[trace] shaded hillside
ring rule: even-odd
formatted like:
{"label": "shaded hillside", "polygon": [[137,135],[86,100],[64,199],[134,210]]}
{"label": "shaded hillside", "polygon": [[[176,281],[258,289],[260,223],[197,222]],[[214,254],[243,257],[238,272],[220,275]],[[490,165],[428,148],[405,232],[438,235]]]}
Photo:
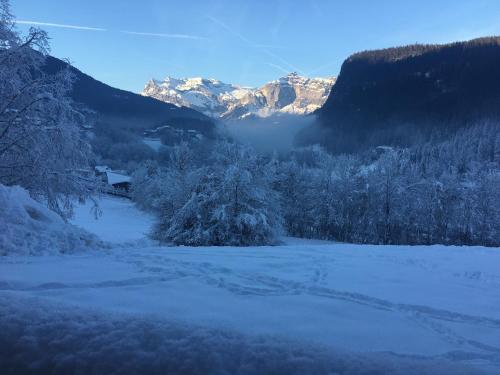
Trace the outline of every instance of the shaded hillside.
{"label": "shaded hillside", "polygon": [[[169,125],[175,128],[196,130],[208,137],[212,137],[214,132],[214,124],[209,118],[191,109],[161,102],[155,99],[111,87],[90,77],[72,66],[76,79],[73,87],[72,96],[75,101],[83,104],[97,113],[97,126],[117,128],[131,131],[138,134],[147,129],[152,129],[164,125]],[[48,57],[46,66],[47,72],[53,73],[67,66],[65,62],[53,57]]]}
{"label": "shaded hillside", "polygon": [[491,37],[444,45],[417,45],[356,53],[345,61],[335,86],[324,106],[316,112],[318,119],[316,124],[302,133],[299,139],[300,144],[321,143],[336,152],[350,152],[381,144],[408,145],[435,135],[451,133],[458,128],[483,119],[500,119],[500,38]]}

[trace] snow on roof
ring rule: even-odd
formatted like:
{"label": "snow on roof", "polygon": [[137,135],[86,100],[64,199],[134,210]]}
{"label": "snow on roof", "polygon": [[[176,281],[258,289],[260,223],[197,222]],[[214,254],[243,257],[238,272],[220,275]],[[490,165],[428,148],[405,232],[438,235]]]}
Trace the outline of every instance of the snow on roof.
{"label": "snow on roof", "polygon": [[114,185],[112,184],[114,184],[126,182],[130,182],[131,180],[130,176],[114,172],[108,171],[106,171],[107,176],[108,180],[108,184]]}
{"label": "snow on roof", "polygon": [[97,165],[99,166],[95,166],[95,170],[98,172],[104,173],[105,172],[109,170],[110,170],[110,168],[106,166]]}

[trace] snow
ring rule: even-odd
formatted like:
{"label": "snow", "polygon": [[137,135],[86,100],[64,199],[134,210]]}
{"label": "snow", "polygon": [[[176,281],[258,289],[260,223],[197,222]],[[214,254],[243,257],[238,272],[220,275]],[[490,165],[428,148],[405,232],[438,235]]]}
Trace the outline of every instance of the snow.
{"label": "snow", "polygon": [[112,184],[111,185],[118,183],[126,182],[130,182],[131,180],[130,176],[125,175],[120,173],[108,171],[106,172],[108,180],[108,184]]}
{"label": "snow", "polygon": [[113,184],[125,182],[130,182],[131,180],[130,176],[126,175],[124,172],[120,171],[114,171],[110,168],[106,166],[96,166],[95,169],[98,172],[102,173],[106,173],[108,181],[108,184],[112,185]]}
{"label": "snow", "polygon": [[[237,85],[224,83],[214,79],[207,79],[199,77],[178,79],[168,77],[163,81],[153,79],[148,82],[141,95],[150,96],[168,103],[190,107],[212,117],[229,119],[234,118],[242,119],[252,115],[266,117],[276,113],[286,113],[300,115],[307,114],[322,106],[326,100],[335,81],[335,77],[325,78],[309,78],[298,76],[295,72],[275,81],[271,81],[259,88],[244,87]],[[272,97],[278,93],[281,87],[294,87],[297,98],[292,105],[287,105],[282,108],[275,108]]]}
{"label": "snow", "polygon": [[[500,249],[475,247],[357,245],[285,238],[283,246],[238,248],[228,247],[160,247],[140,244],[126,248],[117,246],[109,251],[45,257],[11,256],[0,258],[0,324],[10,334],[0,335],[0,346],[23,331],[24,341],[16,344],[28,352],[18,358],[29,358],[42,344],[53,360],[39,363],[62,363],[76,353],[84,366],[106,366],[106,358],[117,366],[162,366],[186,373],[268,373],[282,369],[287,373],[403,373],[468,373],[475,368],[481,373],[499,373],[500,362]],[[79,207],[73,223],[117,243],[142,239],[153,219],[139,211],[126,199],[106,197],[101,200],[103,215],[98,223],[90,219],[87,205]],[[77,345],[89,337],[97,337],[82,348]],[[58,344],[63,336],[65,345]]]}
{"label": "snow", "polygon": [[106,173],[106,172],[111,169],[110,168],[106,166],[97,165],[96,167],[95,165],[95,170],[98,172],[102,173]]}
{"label": "snow", "polygon": [[104,196],[97,202],[101,211],[101,215],[97,219],[92,211],[93,203],[88,201],[83,204],[78,204],[75,208],[75,214],[71,221],[75,225],[95,234],[104,240],[113,243],[119,243],[132,242],[145,239],[153,223],[153,216],[137,209],[129,199],[111,196]]}
{"label": "snow", "polygon": [[0,184],[0,255],[22,254],[35,255],[87,251],[92,248],[99,248],[103,245],[97,237],[81,229],[76,228],[66,223],[56,214],[48,209],[42,204],[32,199],[27,191],[18,186],[8,187]]}
{"label": "snow", "polygon": [[211,329],[158,319],[154,321],[146,317],[117,314],[104,314],[91,310],[69,308],[65,306],[52,309],[40,299],[0,296],[0,316],[3,324],[0,339],[0,368],[7,369],[7,373],[47,373],[64,374],[68,373],[97,374],[286,374],[336,374],[401,373],[408,374],[437,373],[444,374],[471,373],[443,361],[400,357],[385,352],[376,356],[355,354],[302,345],[276,337],[247,337],[236,332]]}
{"label": "snow", "polygon": [[162,143],[160,139],[158,138],[149,138],[145,137],[147,138],[143,138],[143,142],[152,149],[157,152],[161,149],[162,145]]}

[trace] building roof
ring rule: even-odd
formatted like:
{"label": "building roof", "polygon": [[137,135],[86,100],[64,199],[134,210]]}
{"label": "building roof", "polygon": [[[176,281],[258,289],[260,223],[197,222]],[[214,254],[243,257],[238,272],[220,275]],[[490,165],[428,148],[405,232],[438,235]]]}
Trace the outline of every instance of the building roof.
{"label": "building roof", "polygon": [[114,184],[126,182],[130,182],[131,181],[131,177],[126,175],[114,172],[108,171],[106,171],[107,176],[108,180],[108,184],[114,185],[112,184]]}

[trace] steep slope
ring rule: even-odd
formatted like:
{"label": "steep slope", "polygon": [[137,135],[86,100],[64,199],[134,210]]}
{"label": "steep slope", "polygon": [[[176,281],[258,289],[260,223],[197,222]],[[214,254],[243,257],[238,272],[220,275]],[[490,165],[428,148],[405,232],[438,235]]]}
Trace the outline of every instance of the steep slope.
{"label": "steep slope", "polygon": [[[83,104],[97,113],[97,126],[108,127],[116,127],[129,130],[141,134],[144,130],[156,128],[167,124],[175,128],[196,130],[208,137],[213,136],[214,124],[208,117],[192,109],[169,104],[147,97],[126,91],[114,88],[96,80],[71,66],[76,78],[71,96],[75,101]],[[65,67],[68,63],[53,57],[47,57],[46,72],[53,73]]]}
{"label": "steep slope", "polygon": [[298,140],[301,144],[321,143],[336,152],[351,152],[371,146],[386,144],[395,145],[407,145],[438,134],[448,134],[460,127],[482,120],[500,120],[500,38],[483,38],[470,41],[443,45],[418,45],[374,51],[362,52],[349,57],[343,64],[339,78],[323,108],[317,111],[318,119],[316,125],[302,132]]}
{"label": "steep slope", "polygon": [[212,79],[196,78],[178,79],[168,78],[163,81],[155,80],[149,81],[141,94],[152,97],[168,103],[192,108],[214,118],[233,119],[243,118],[254,115],[262,117],[266,117],[275,113],[301,114],[308,114],[321,107],[327,98],[336,78],[306,78],[293,73],[268,83],[258,89],[241,87]]}

